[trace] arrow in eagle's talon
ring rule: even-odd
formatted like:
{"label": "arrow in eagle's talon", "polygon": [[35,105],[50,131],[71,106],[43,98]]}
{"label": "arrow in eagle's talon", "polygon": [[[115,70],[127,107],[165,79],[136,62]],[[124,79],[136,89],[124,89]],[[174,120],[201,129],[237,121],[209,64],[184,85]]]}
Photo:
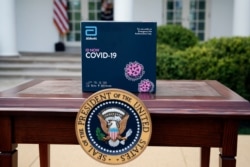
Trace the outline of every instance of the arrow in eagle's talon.
{"label": "arrow in eagle's talon", "polygon": [[[126,133],[125,137],[126,139],[132,134],[132,130],[130,128]],[[123,146],[125,143],[125,139],[119,142],[122,144]]]}

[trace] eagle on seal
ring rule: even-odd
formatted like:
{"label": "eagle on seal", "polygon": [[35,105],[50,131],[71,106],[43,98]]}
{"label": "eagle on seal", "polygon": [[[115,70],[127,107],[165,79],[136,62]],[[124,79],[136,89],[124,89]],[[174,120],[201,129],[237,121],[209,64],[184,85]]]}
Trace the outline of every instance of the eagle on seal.
{"label": "eagle on seal", "polygon": [[[98,117],[101,124],[101,127],[103,131],[106,135],[106,137],[103,137],[104,142],[105,141],[109,141],[109,145],[113,147],[115,147],[119,145],[120,141],[123,141],[127,139],[127,137],[131,134],[126,134],[126,136],[121,136],[125,130],[127,125],[127,122],[129,118],[129,115],[127,114],[126,113],[123,117],[115,116],[108,120],[105,120],[101,114],[98,114]],[[128,133],[133,133],[131,132],[130,132]]]}

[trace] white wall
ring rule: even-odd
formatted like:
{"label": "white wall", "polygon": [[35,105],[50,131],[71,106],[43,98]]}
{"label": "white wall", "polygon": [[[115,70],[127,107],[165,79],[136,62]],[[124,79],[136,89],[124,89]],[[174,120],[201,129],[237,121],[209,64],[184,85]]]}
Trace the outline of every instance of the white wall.
{"label": "white wall", "polygon": [[[209,12],[210,14],[209,32],[208,33],[209,37],[207,38],[226,36],[232,36],[233,16],[233,7],[234,3],[232,2],[235,0],[208,0],[206,1],[211,1],[210,7],[211,11]],[[134,20],[137,21],[156,21],[158,25],[162,25],[163,23],[163,1],[165,0],[134,0]]]}
{"label": "white wall", "polygon": [[[16,0],[16,8],[17,44],[17,48],[19,52],[54,52],[54,44],[59,41],[59,36],[56,28],[52,20],[53,16],[53,0]],[[233,0],[211,0],[210,25],[210,38],[215,37],[228,36],[232,36],[233,14]],[[158,26],[162,24],[163,10],[163,0],[134,0],[133,15],[135,21],[156,21]]]}
{"label": "white wall", "polygon": [[16,0],[16,11],[17,17],[16,15],[17,29],[17,47],[19,52],[25,51],[38,52],[54,52],[54,44],[59,41],[59,36],[57,30],[54,25],[53,20],[53,0]]}
{"label": "white wall", "polygon": [[137,21],[152,21],[157,22],[157,25],[161,25],[162,23],[162,6],[163,0],[134,0],[134,20]]}
{"label": "white wall", "polygon": [[232,36],[233,17],[233,0],[211,0],[211,10],[210,15],[211,13],[211,17],[210,22],[211,20],[210,27],[210,38],[214,37],[231,36]]}

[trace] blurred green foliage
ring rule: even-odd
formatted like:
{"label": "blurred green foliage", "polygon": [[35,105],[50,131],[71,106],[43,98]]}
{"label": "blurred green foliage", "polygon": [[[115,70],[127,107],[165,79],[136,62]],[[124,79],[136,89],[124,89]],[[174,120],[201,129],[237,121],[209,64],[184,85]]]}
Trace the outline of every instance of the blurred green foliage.
{"label": "blurred green foliage", "polygon": [[188,29],[183,27],[179,25],[161,25],[163,26],[158,26],[157,31],[157,43],[169,45],[172,48],[183,50],[189,47],[191,47],[197,44],[199,40],[198,39],[193,32]]}
{"label": "blurred green foliage", "polygon": [[[194,40],[187,35],[182,38],[182,33],[172,33],[174,31],[178,31],[177,29],[173,30],[172,24],[170,28],[165,28],[169,26],[158,26],[157,37],[162,39],[157,39],[157,62],[156,66],[157,70],[157,79],[179,79],[202,80],[217,80],[248,100],[250,100],[250,37],[230,37],[214,38],[204,42],[190,42]],[[161,31],[167,31],[171,31],[171,33],[164,33]],[[186,44],[188,40],[191,44]],[[163,33],[164,37],[160,37]],[[172,38],[168,40],[165,38]],[[172,35],[165,35],[170,34]]]}

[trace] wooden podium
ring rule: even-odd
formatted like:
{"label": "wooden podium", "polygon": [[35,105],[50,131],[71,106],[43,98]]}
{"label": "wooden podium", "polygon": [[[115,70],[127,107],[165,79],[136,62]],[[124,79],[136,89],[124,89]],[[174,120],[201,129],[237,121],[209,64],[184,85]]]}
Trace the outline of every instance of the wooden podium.
{"label": "wooden podium", "polygon": [[[201,147],[201,167],[209,167],[210,147],[220,147],[220,162],[219,167],[236,167],[237,138],[238,122],[242,120],[250,120],[250,106],[249,102],[218,82],[210,80],[198,81],[187,81],[183,80],[177,81],[157,80],[157,94],[137,94],[143,101],[150,111],[153,127],[151,140],[149,145],[154,146],[178,146]],[[49,167],[49,144],[78,144],[75,132],[75,119],[80,107],[84,101],[92,93],[81,93],[81,80],[46,80],[36,79],[0,93],[0,166],[9,167],[17,167],[17,152],[16,148],[18,143],[39,143],[41,167]]]}

